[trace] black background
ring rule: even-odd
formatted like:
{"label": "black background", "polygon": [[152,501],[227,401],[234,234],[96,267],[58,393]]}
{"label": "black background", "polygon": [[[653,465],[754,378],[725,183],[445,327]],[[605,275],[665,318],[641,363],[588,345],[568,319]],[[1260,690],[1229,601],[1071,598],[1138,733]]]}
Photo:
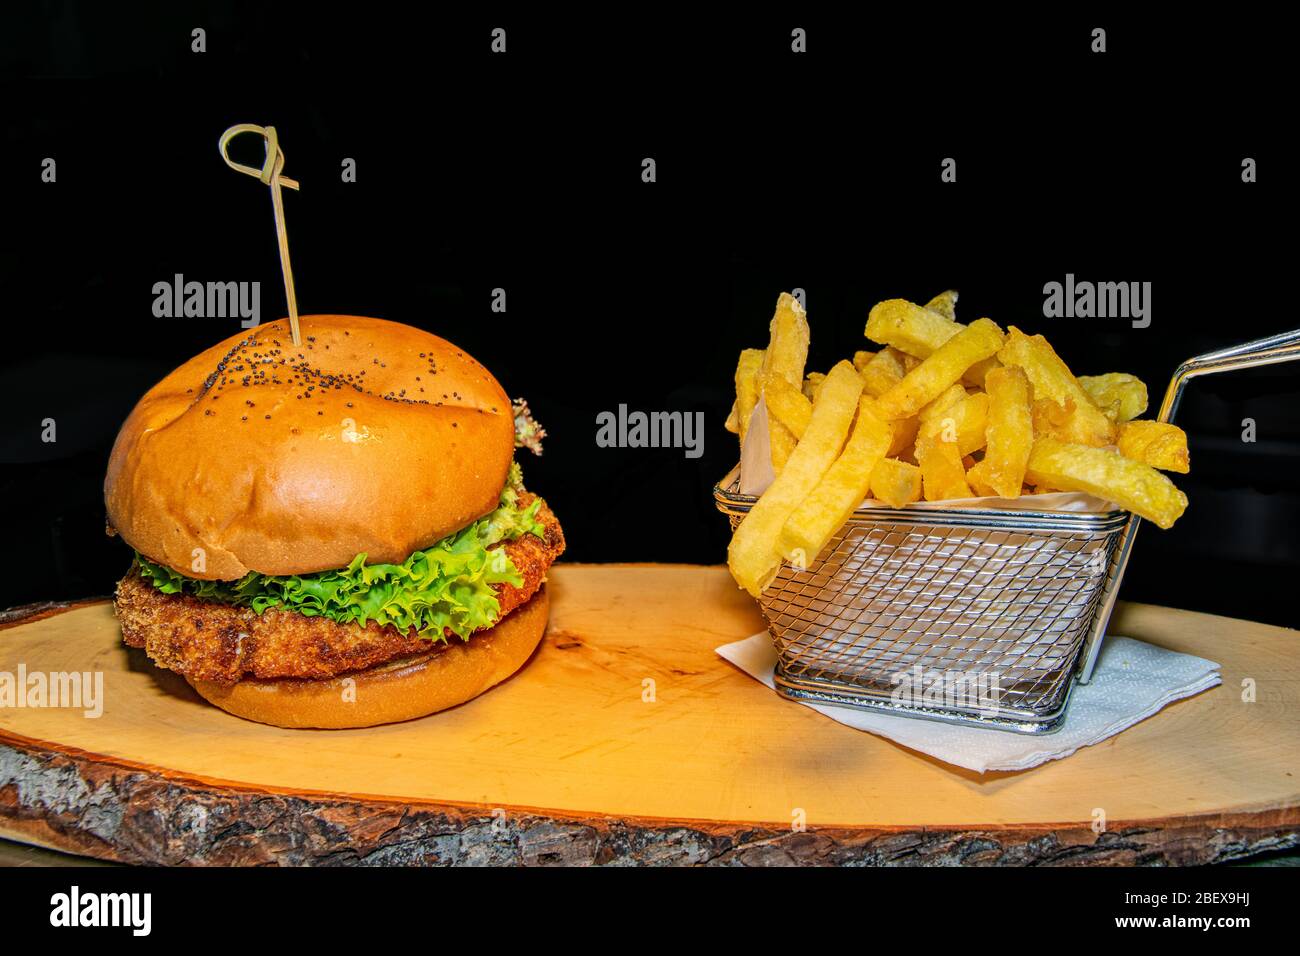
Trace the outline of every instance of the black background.
{"label": "black background", "polygon": [[[709,491],[737,459],[736,439],[722,430],[738,350],[761,345],[778,291],[805,288],[813,336],[810,369],[824,369],[859,348],[869,306],[889,296],[922,301],[950,286],[962,291],[957,314],[1044,333],[1078,374],[1130,370],[1148,381],[1155,406],[1176,363],[1192,355],[1295,327],[1290,199],[1283,196],[1280,28],[1258,19],[1140,23],[1098,7],[1079,14],[955,14],[928,7],[910,17],[858,19],[837,8],[706,13],[655,6],[614,13],[378,13],[318,6],[275,11],[256,5],[49,5],[12,17],[3,32],[6,103],[0,274],[4,345],[0,353],[0,490],[5,506],[0,605],[107,593],[129,560],[126,546],[103,535],[102,475],[114,433],[140,394],[183,360],[238,330],[237,320],[154,319],[155,281],[261,281],[263,320],[281,315],[283,300],[268,189],[222,164],[216,138],[233,123],[275,124],[299,192],[284,198],[300,311],[375,314],[447,336],[487,365],[512,395],[525,395],[551,434],[543,459],[523,458],[528,485],[548,497],[568,532],[568,560],[721,562],[728,534]],[[1190,435],[1194,474],[1175,477],[1192,502],[1174,530],[1143,529],[1125,582],[1124,597],[1292,625],[1290,590],[1300,559],[1300,379],[1291,365],[1195,381],[1178,416]],[[1118,319],[1043,319],[1043,284],[1070,274],[1092,281],[1151,281],[1153,324],[1144,330]],[[668,450],[597,448],[594,416],[618,407],[706,412],[704,457]],[[1092,26],[1108,28],[1108,53],[1089,53]],[[508,54],[489,52],[491,27],[508,29]],[[789,52],[791,27],[808,29],[808,54]],[[1258,160],[1260,182],[1242,184],[1241,160]],[[492,288],[507,289],[508,313],[489,311]],[[192,27],[206,28],[208,53],[190,52]],[[940,161],[957,159],[958,182],[940,182]],[[57,420],[58,442],[41,443],[41,419]],[[342,158],[357,160],[357,183],[340,182]],[[57,159],[57,183],[39,181],[44,157]],[[656,159],[658,182],[641,182],[642,158]],[[245,144],[235,157],[260,166],[260,146]],[[1257,420],[1258,442],[1240,441],[1245,417]]]}
{"label": "black background", "polygon": [[[393,900],[414,895],[456,896],[454,916],[444,912],[410,927],[434,935],[447,925],[490,927],[491,940],[529,947],[560,918],[568,931],[592,939],[619,939],[633,930],[680,939],[685,912],[716,923],[715,937],[745,951],[775,944],[784,952],[807,944],[807,927],[797,920],[768,918],[755,912],[755,900],[843,898],[848,880],[854,893],[877,905],[886,900],[891,921],[902,935],[966,942],[974,932],[1015,931],[1046,937],[1061,932],[1059,907],[1023,906],[1012,917],[1005,915],[1007,898],[1033,899],[1043,892],[1044,873],[1032,867],[985,868],[977,874],[958,868],[918,866],[844,871],[830,868],[652,868],[480,868],[318,867],[289,870],[278,868],[77,868],[0,870],[0,879],[11,914],[5,936],[14,941],[120,943],[134,950],[152,945],[172,951],[195,938],[196,902],[235,899],[273,900],[276,905],[244,905],[237,920],[240,937],[262,941],[289,938],[298,946],[377,946],[375,921],[364,916],[389,910]],[[1080,905],[1070,932],[1082,939],[1106,933],[1149,939],[1156,935],[1183,942],[1203,928],[1175,930],[1116,926],[1116,917],[1248,918],[1249,926],[1212,928],[1211,939],[1280,938],[1288,928],[1294,881],[1285,868],[1147,868],[1055,867],[1050,876],[1053,893]],[[48,922],[53,893],[67,894],[74,884],[84,893],[151,892],[151,936],[136,938],[128,928],[52,928]],[[1248,904],[1166,904],[1157,908],[1126,897],[1180,893],[1194,900],[1197,894],[1249,894]],[[943,927],[935,927],[936,901],[942,905]],[[746,914],[741,918],[716,918],[721,910]],[[688,881],[691,902],[682,902],[684,881]]]}

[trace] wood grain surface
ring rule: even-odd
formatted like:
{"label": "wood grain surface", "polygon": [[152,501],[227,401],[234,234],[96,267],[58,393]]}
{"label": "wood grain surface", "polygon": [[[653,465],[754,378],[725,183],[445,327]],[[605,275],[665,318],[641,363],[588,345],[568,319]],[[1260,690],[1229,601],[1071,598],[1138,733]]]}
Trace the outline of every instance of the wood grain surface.
{"label": "wood grain surface", "polygon": [[[522,672],[478,700],[421,720],[366,730],[294,732],[246,722],[206,705],[183,681],[122,646],[110,605],[44,606],[34,615],[11,614],[0,635],[0,671],[103,671],[106,703],[98,719],[70,709],[0,708],[0,836],[111,860],[168,864],[628,863],[879,864],[1185,864],[1222,861],[1300,845],[1300,635],[1287,629],[1153,606],[1121,605],[1111,631],[1222,662],[1224,683],[1070,758],[1022,772],[976,775],[839,724],[778,696],[716,656],[714,648],[762,629],[756,608],[720,567],[561,565],[552,572],[552,623],[541,648]],[[1256,701],[1242,702],[1244,678],[1256,681]],[[1091,830],[1095,808],[1106,811],[1106,831]]]}

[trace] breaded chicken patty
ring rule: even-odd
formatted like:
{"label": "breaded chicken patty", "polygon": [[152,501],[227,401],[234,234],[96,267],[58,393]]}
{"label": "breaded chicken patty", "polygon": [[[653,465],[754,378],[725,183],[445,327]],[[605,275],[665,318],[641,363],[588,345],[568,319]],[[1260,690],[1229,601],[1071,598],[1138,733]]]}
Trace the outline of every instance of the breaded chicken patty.
{"label": "breaded chicken patty", "polygon": [[[194,679],[233,684],[247,676],[263,679],[286,678],[324,679],[371,667],[398,658],[437,652],[447,646],[443,641],[431,640],[389,625],[344,623],[273,608],[259,615],[252,610],[181,593],[167,594],[133,571],[117,584],[115,607],[126,645],[144,648],[153,662]],[[523,580],[519,588],[508,584],[494,585],[501,610],[497,622],[530,599],[543,584],[547,570],[565,549],[563,534],[555,515],[543,503],[536,516],[546,529],[542,539],[530,533],[502,544]],[[519,499],[525,507],[533,496],[525,494]],[[447,633],[448,641],[460,641],[454,634]]]}

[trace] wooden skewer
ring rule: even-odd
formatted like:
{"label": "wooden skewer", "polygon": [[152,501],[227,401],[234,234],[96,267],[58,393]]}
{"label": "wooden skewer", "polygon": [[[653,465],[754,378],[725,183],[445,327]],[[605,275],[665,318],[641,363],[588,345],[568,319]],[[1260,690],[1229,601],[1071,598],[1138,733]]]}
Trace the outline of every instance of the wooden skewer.
{"label": "wooden skewer", "polygon": [[[297,347],[301,345],[298,313],[289,252],[281,190],[282,185],[295,190],[300,189],[299,182],[281,175],[285,162],[285,155],[279,146],[276,131],[273,126],[262,127],[252,124],[238,124],[226,130],[220,138],[219,147],[223,159],[229,167],[243,173],[257,177],[263,184],[270,185],[293,344]],[[266,150],[266,159],[262,168],[258,169],[234,162],[228,157],[228,145],[233,138],[244,133],[255,133],[263,137]]]}

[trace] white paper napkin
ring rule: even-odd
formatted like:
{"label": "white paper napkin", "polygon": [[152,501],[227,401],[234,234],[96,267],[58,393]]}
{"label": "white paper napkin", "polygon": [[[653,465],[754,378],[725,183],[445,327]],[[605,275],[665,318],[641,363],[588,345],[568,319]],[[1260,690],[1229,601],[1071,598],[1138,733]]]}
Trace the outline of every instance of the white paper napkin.
{"label": "white paper napkin", "polygon": [[[979,727],[965,727],[916,718],[895,716],[797,701],[847,726],[874,733],[952,764],[983,773],[989,770],[1021,770],[1074,753],[1077,749],[1100,742],[1149,717],[1173,701],[1194,695],[1221,683],[1219,664],[1190,655],[1174,652],[1126,637],[1110,637],[1105,640],[1091,683],[1075,687],[1062,728],[1051,734],[1038,737]],[[718,647],[715,652],[753,677],[774,688],[773,675],[777,657],[769,634],[765,631],[744,640]]]}

